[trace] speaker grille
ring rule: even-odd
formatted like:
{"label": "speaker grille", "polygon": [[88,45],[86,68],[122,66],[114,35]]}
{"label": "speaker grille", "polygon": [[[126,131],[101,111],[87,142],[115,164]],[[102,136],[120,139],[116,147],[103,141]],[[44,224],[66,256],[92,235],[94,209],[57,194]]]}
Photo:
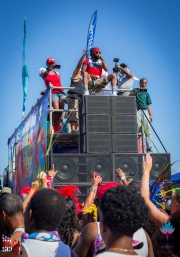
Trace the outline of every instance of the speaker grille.
{"label": "speaker grille", "polygon": [[[114,155],[115,161],[115,169],[119,168],[122,169],[125,174],[126,178],[127,177],[131,174],[129,173],[133,173],[133,179],[138,181],[140,180],[138,172],[138,155],[134,154],[116,154]],[[115,180],[118,181],[119,181],[119,178],[116,177]]]}
{"label": "speaker grille", "polygon": [[[144,154],[114,154],[115,169],[116,168],[120,168],[125,172],[126,176],[129,176],[130,172],[134,173],[133,180],[140,181],[141,181],[142,173],[142,158]],[[170,155],[169,153],[166,153],[162,154],[151,154],[152,160],[152,169],[150,173],[150,180],[154,180],[158,178],[158,177],[165,167],[167,165],[170,163]],[[168,169],[170,170],[166,173],[168,177],[169,176],[171,175],[171,169]],[[118,177],[117,179],[116,177],[116,181],[119,181]]]}
{"label": "speaker grille", "polygon": [[84,96],[81,100],[79,104],[79,116],[86,114],[109,114],[111,109],[110,106],[110,98],[107,96]]}
{"label": "speaker grille", "polygon": [[113,177],[113,171],[112,173],[113,167],[113,162],[112,155],[110,154],[95,154],[97,155],[89,154],[68,154],[68,158],[63,154],[54,154],[53,157],[53,161],[55,168],[58,172],[54,179],[54,185],[72,183],[77,184],[82,183],[83,185],[87,183],[91,183],[92,173],[90,172],[95,172],[97,173],[102,177],[103,181],[112,181]]}
{"label": "speaker grille", "polygon": [[87,133],[111,133],[111,117],[108,115],[84,115],[80,117],[80,133],[81,135]]}
{"label": "speaker grille", "polygon": [[92,134],[84,134],[84,135],[80,137],[80,152],[83,153],[111,153],[112,151],[112,139],[111,134],[96,134],[90,133]]}
{"label": "speaker grille", "polygon": [[112,133],[117,134],[115,133],[120,133],[126,134],[130,133],[133,134],[137,134],[137,117],[134,115],[113,115],[112,118]]}
{"label": "speaker grille", "polygon": [[112,135],[113,141],[113,152],[116,153],[136,153],[138,152],[137,139],[137,135],[135,134],[114,134]]}
{"label": "speaker grille", "polygon": [[136,115],[136,98],[134,97],[129,97],[117,96],[113,96],[115,97],[111,97],[112,109],[112,114],[119,114]]}

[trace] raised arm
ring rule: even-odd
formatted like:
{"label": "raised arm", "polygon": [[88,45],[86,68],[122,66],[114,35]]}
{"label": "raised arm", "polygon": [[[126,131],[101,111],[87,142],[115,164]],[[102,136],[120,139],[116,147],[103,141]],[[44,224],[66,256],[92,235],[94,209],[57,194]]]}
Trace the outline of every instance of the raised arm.
{"label": "raised arm", "polygon": [[97,177],[92,178],[92,185],[91,185],[89,193],[84,203],[84,205],[82,209],[82,211],[85,211],[93,202],[96,196],[96,195],[98,184],[102,182],[102,178],[99,176],[95,176]]}
{"label": "raised arm", "polygon": [[142,168],[143,174],[142,176],[141,187],[140,191],[143,198],[144,198],[147,205],[150,209],[150,217],[153,222],[159,227],[160,227],[164,224],[169,220],[169,216],[160,211],[151,201],[149,197],[149,179],[150,173],[152,166],[152,158],[149,153],[147,153],[145,158],[143,155],[143,163]]}
{"label": "raised arm", "polygon": [[132,72],[131,72],[126,68],[121,67],[120,65],[116,64],[115,67],[120,70],[128,77],[133,78],[134,76]]}
{"label": "raised arm", "polygon": [[116,170],[116,174],[119,179],[120,179],[120,183],[122,183],[124,185],[128,185],[128,183],[126,179],[125,174],[122,170],[123,169],[117,168]]}
{"label": "raised arm", "polygon": [[83,54],[79,60],[77,65],[72,75],[72,79],[74,79],[78,76],[80,75],[78,74],[80,70],[83,63],[84,58],[86,55],[87,50],[83,50]]}
{"label": "raised arm", "polygon": [[28,204],[30,201],[32,197],[38,188],[39,186],[39,182],[38,181],[34,181],[33,183],[32,181],[31,188],[31,189],[29,193],[23,202],[23,213],[24,213],[28,205]]}

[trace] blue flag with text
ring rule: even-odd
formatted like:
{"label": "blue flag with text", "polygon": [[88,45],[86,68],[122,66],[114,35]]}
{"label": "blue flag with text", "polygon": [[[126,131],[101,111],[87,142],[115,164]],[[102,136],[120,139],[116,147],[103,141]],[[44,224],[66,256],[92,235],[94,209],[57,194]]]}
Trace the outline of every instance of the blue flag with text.
{"label": "blue flag with text", "polygon": [[87,45],[86,50],[87,48],[87,53],[86,58],[89,58],[90,56],[90,50],[93,48],[94,40],[95,33],[97,20],[97,11],[95,11],[92,16],[90,22],[88,30],[87,41]]}

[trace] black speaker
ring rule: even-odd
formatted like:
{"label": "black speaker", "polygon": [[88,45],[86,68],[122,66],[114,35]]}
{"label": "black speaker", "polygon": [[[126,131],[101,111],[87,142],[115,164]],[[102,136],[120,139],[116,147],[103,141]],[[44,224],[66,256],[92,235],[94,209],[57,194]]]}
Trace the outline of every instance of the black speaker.
{"label": "black speaker", "polygon": [[102,115],[96,114],[98,115],[86,114],[88,115],[83,115],[79,118],[79,122],[80,134],[81,135],[88,133],[111,133],[111,116],[109,115]]}
{"label": "black speaker", "polygon": [[119,115],[112,115],[112,133],[115,134],[137,134],[137,119],[136,115],[121,115],[117,114]]}
{"label": "black speaker", "polygon": [[91,184],[91,178],[92,176],[91,171],[93,171],[97,173],[102,177],[103,181],[112,181],[113,177],[112,178],[113,172],[113,159],[112,154],[72,154],[64,155],[66,154],[53,154],[52,158],[52,163],[54,163],[55,170],[58,170],[58,172],[54,179],[54,184],[78,184],[87,185]]}
{"label": "black speaker", "polygon": [[[133,173],[134,175],[132,179],[140,182],[141,181],[142,173],[142,158],[143,154],[114,154],[114,159],[115,169],[120,168],[125,172],[126,177],[128,177],[130,173]],[[169,153],[159,154],[152,154],[154,153],[151,154],[153,161],[152,169],[150,175],[150,180],[154,180],[157,179],[160,174],[163,170],[165,166],[166,165],[170,163],[170,155]],[[166,175],[171,175],[171,169],[170,168]],[[116,177],[115,181],[119,181],[120,180]]]}
{"label": "black speaker", "polygon": [[113,145],[112,148],[112,152],[117,153],[138,153],[137,135],[138,134],[113,134],[112,137],[112,141]]}
{"label": "black speaker", "polygon": [[115,96],[111,97],[111,104],[112,108],[111,113],[114,114],[132,115],[136,115],[136,97],[120,96]]}
{"label": "black speaker", "polygon": [[111,113],[111,106],[110,97],[106,96],[83,96],[83,97],[79,103],[79,117],[84,114],[107,114]]}
{"label": "black speaker", "polygon": [[105,134],[91,133],[89,134],[85,134],[81,136],[80,137],[80,152],[83,153],[111,153],[112,151],[112,135],[110,134]]}

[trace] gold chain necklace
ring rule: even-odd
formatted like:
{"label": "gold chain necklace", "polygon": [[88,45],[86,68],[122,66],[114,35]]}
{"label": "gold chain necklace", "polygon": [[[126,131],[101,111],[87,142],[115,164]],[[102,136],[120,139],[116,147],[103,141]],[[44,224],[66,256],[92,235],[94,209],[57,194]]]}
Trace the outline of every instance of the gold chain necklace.
{"label": "gold chain necklace", "polygon": [[24,228],[26,226],[23,225],[21,225],[16,228],[16,229],[20,228]]}
{"label": "gold chain necklace", "polygon": [[125,249],[121,248],[109,248],[107,251],[113,250],[118,251],[130,252],[134,252],[134,250]]}

